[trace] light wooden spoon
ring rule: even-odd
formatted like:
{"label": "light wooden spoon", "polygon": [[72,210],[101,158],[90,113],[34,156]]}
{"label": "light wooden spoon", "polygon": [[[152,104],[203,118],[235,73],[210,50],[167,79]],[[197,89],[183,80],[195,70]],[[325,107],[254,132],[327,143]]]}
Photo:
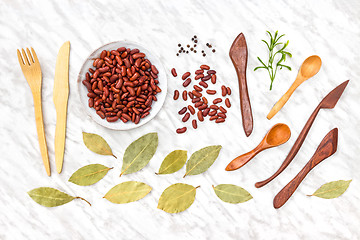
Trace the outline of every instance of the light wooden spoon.
{"label": "light wooden spoon", "polygon": [[278,146],[286,142],[287,142],[291,135],[291,132],[289,128],[286,124],[285,124],[280,123],[275,125],[271,128],[257,147],[251,151],[240,156],[231,161],[227,166],[225,170],[228,171],[232,171],[237,169],[243,166],[248,162],[260,152],[266,149]]}
{"label": "light wooden spoon", "polygon": [[321,67],[322,62],[320,57],[316,55],[314,55],[309,57],[302,63],[297,76],[294,82],[289,89],[280,99],[273,107],[267,116],[268,119],[271,119],[286,103],[298,86],[299,86],[305,81],[312,77],[318,73]]}

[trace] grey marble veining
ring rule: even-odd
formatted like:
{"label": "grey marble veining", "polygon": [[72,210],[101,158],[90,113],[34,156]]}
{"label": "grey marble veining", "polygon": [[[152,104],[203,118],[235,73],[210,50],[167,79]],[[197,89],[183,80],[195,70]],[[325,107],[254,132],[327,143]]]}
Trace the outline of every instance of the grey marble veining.
{"label": "grey marble veining", "polygon": [[[360,239],[359,224],[360,213],[359,207],[360,133],[359,117],[360,35],[360,3],[356,1],[208,1],[107,1],[44,1],[0,0],[0,97],[1,101],[0,136],[0,239]],[[96,124],[82,110],[76,88],[77,75],[84,60],[96,48],[109,42],[123,39],[137,42],[158,54],[167,70],[169,92],[163,108],[153,120],[140,128],[124,132],[108,130]],[[219,86],[226,84],[232,88],[231,100],[233,105],[229,112],[226,124],[201,123],[196,131],[192,130],[183,135],[176,135],[175,129],[183,125],[176,112],[184,105],[172,100],[172,93],[182,82],[171,77],[170,70],[174,66],[180,74],[187,70],[194,70],[204,62],[217,70]],[[70,89],[64,169],[61,175],[56,174],[54,159],[54,138],[56,114],[52,98],[56,56],[61,44],[67,40],[71,41],[70,66]],[[43,76],[43,105],[45,128],[52,170],[51,178],[45,175],[38,145],[31,92],[17,62],[16,48],[34,46],[41,64]],[[217,160],[208,171],[200,175],[183,178],[184,169],[172,175],[158,176],[154,174],[167,154],[175,149],[187,149],[189,155],[200,148],[212,144],[221,144],[223,148]],[[241,31],[245,34],[249,49],[248,84],[254,118],[254,131],[248,139],[242,129],[236,75],[228,54],[231,43]],[[339,127],[339,141],[338,152],[315,168],[306,178],[292,197],[281,209],[275,210],[272,205],[273,198],[284,185],[293,178],[309,159],[324,136],[334,127]],[[347,79],[350,83],[334,110],[321,110],[300,151],[288,168],[275,180],[261,189],[255,189],[254,183],[271,175],[280,165],[318,102],[332,89]],[[268,90],[270,82],[266,71],[252,72],[258,64],[256,57],[266,58],[266,48],[260,40],[266,38],[265,30],[284,32],[290,41],[289,49],[294,56],[286,62],[294,69],[279,71],[272,92]],[[126,148],[133,140],[153,130],[159,133],[159,147],[149,165],[139,172],[119,178],[122,156]],[[260,154],[240,170],[226,173],[223,169],[231,159],[255,147],[271,126],[279,122],[288,124],[293,133],[288,143]],[[194,203],[187,211],[172,215],[157,209],[157,202],[163,190],[177,181],[199,186]],[[267,113],[295,79],[298,68],[304,59],[313,54],[319,55],[324,63],[318,74],[300,87],[280,112],[270,121],[266,119]],[[153,186],[152,192],[140,201],[123,205],[113,204],[101,198],[114,185],[126,180],[140,180]],[[40,186],[54,187],[73,195],[87,198],[93,206],[77,200],[63,206],[49,209],[35,203],[27,196],[27,191]],[[66,181],[77,168],[91,163],[101,163],[114,169],[96,185],[84,188]],[[220,202],[210,186],[222,183],[238,184],[248,190],[255,198],[245,203],[236,205]],[[324,183],[342,179],[353,179],[348,191],[341,197],[331,200],[306,197]],[[195,33],[203,43],[211,42],[218,52],[205,58],[194,54],[175,56],[178,42],[186,44]],[[98,133],[108,141],[118,159],[94,154],[82,144],[82,131]]]}

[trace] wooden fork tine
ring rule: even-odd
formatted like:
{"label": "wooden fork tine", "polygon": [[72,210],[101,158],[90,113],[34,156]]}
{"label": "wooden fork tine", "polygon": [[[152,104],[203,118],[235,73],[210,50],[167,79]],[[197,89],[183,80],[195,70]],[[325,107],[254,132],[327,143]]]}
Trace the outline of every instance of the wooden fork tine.
{"label": "wooden fork tine", "polygon": [[37,62],[39,63],[39,61],[35,52],[33,48],[31,47],[32,56],[33,56],[34,63]]}
{"label": "wooden fork tine", "polygon": [[30,64],[34,63],[34,61],[31,53],[30,52],[30,51],[27,47],[26,50],[27,54]]}
{"label": "wooden fork tine", "polygon": [[30,65],[29,61],[26,54],[24,49],[22,49],[22,54],[24,61],[25,65]]}
{"label": "wooden fork tine", "polygon": [[18,48],[17,50],[17,54],[19,63],[21,67],[24,65],[24,62],[20,52]]}

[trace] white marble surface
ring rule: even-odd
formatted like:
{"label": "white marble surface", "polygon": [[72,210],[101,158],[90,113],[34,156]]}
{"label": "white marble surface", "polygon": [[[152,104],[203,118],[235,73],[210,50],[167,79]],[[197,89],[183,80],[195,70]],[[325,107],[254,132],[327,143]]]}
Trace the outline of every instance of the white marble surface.
{"label": "white marble surface", "polygon": [[[0,239],[304,239],[359,239],[360,197],[359,173],[360,167],[359,154],[359,84],[360,3],[356,1],[204,1],[107,1],[44,1],[0,0],[0,80],[1,105],[0,132]],[[81,108],[76,89],[76,79],[81,65],[90,52],[105,43],[124,39],[135,41],[157,52],[167,70],[176,67],[179,73],[206,63],[218,70],[219,84],[225,83],[234,89],[231,98],[233,105],[226,124],[216,125],[211,122],[202,123],[198,130],[179,136],[174,133],[176,128],[183,125],[176,113],[182,102],[174,102],[170,93],[162,110],[151,122],[137,129],[124,132],[107,130],[93,122]],[[55,110],[52,99],[54,69],[58,48],[67,40],[71,41],[70,74],[70,91],[66,148],[63,174],[55,173],[54,152]],[[40,60],[43,74],[43,101],[45,128],[53,176],[46,177],[40,156],[36,132],[31,92],[17,62],[16,48],[33,46]],[[187,149],[190,155],[200,147],[220,143],[223,147],[218,159],[206,173],[183,179],[184,169],[172,175],[158,177],[154,174],[166,154],[175,149]],[[249,46],[248,83],[254,118],[254,132],[247,139],[242,129],[239,108],[236,75],[228,55],[229,46],[240,31],[245,34]],[[339,141],[338,152],[315,168],[303,182],[289,201],[278,211],[271,206],[274,196],[307,162],[326,133],[334,127],[339,127]],[[321,110],[301,150],[288,168],[275,180],[264,188],[256,189],[254,183],[269,176],[279,167],[314,108],[329,91],[349,78],[350,83],[334,110]],[[258,63],[255,56],[265,57],[266,50],[260,40],[266,37],[265,30],[278,31],[286,34],[293,57],[287,62],[294,68],[291,72],[284,70],[278,73],[273,91],[268,92],[269,80],[266,71],[251,71]],[[159,148],[148,166],[139,172],[119,178],[122,156],[126,147],[141,135],[154,131],[159,133]],[[231,159],[253,148],[262,138],[270,127],[277,122],[287,123],[292,131],[292,137],[285,145],[262,153],[239,171],[225,173],[224,168]],[[178,182],[200,185],[193,205],[183,213],[171,215],[156,208],[160,194],[169,185]],[[284,108],[270,122],[265,117],[272,106],[295,79],[298,67],[306,57],[313,54],[321,56],[323,63],[321,71],[297,90]],[[153,191],[140,201],[124,205],[115,205],[101,198],[114,185],[127,180],[143,181],[153,186]],[[92,208],[79,200],[60,207],[50,209],[38,205],[29,198],[27,191],[42,186],[54,187],[71,194],[81,196],[92,202]],[[101,163],[114,168],[102,181],[91,187],[81,187],[66,181],[77,168],[91,163]],[[252,194],[254,199],[242,204],[234,205],[222,202],[214,194],[211,184],[230,183],[242,186]],[[201,41],[211,41],[218,52],[206,58],[192,55],[175,57],[178,42],[187,43],[195,33]],[[324,183],[341,179],[353,179],[348,191],[339,198],[331,200],[306,197]],[[118,158],[99,156],[89,151],[82,142],[82,130],[101,134],[108,141]],[[171,78],[168,70],[169,92],[181,86],[179,80]]]}

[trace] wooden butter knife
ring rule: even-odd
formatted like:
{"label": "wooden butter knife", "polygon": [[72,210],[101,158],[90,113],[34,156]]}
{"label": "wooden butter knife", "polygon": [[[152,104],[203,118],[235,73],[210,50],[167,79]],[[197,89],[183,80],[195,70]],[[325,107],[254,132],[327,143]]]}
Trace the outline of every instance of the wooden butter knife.
{"label": "wooden butter knife", "polygon": [[236,71],[238,78],[239,83],[240,101],[240,105],[242,116],[242,122],[245,133],[247,137],[252,133],[253,127],[253,119],[251,106],[247,86],[246,73],[248,53],[246,41],[243,33],[240,33],[236,38],[231,46],[229,54]]}
{"label": "wooden butter knife", "polygon": [[295,191],[302,181],[311,170],[317,165],[324,160],[332,155],[337,151],[338,135],[338,129],[334,128],[325,136],[312,157],[300,172],[276,195],[273,202],[274,208],[279,208],[285,204]]}
{"label": "wooden butter knife", "polygon": [[65,146],[66,126],[67,110],[68,99],[69,93],[69,64],[70,42],[66,41],[61,47],[58,54],[56,62],[55,75],[53,95],[53,100],[55,105],[57,118],[56,118],[55,141],[55,159],[57,172],[61,174],[63,163],[64,152]]}
{"label": "wooden butter knife", "polygon": [[265,185],[271,181],[279,175],[290,163],[296,155],[301,147],[320,109],[330,109],[334,108],[346,87],[349,81],[349,79],[338,86],[334,89],[325,97],[323,99],[316,108],[309,118],[304,127],[300,133],[293,146],[288,154],[286,158],[280,167],[272,176],[265,180],[255,184],[256,187],[259,188]]}

